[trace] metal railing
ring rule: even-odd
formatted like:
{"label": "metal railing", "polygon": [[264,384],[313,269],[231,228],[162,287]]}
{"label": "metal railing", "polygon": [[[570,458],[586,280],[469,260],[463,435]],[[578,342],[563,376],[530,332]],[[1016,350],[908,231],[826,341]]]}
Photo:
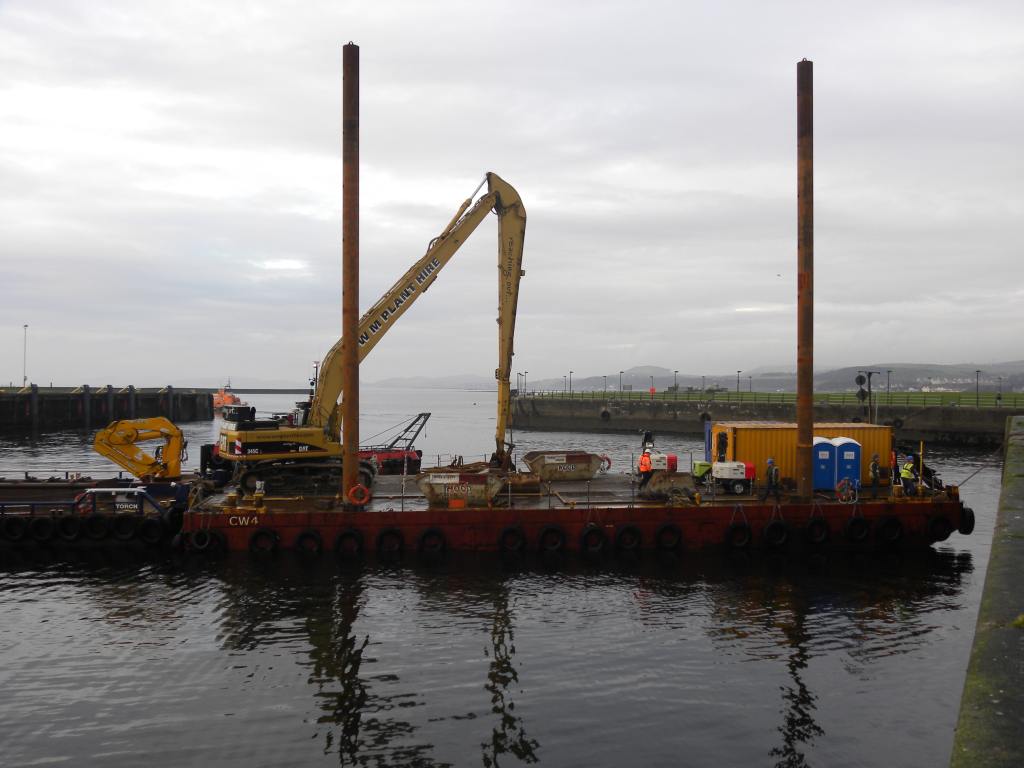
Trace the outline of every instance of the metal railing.
{"label": "metal railing", "polygon": [[[661,390],[652,395],[646,391],[637,390],[633,391],[604,390],[568,392],[558,390],[554,391],[515,391],[513,397],[548,399],[566,399],[600,401],[672,401],[702,403],[795,404],[797,394],[790,392],[681,391],[677,392]],[[1024,393],[968,392],[876,392],[872,394],[873,404],[883,407],[892,406],[929,407],[938,406],[996,408],[1024,408]],[[814,403],[821,405],[865,405],[858,399],[856,391],[835,393],[814,393]]]}

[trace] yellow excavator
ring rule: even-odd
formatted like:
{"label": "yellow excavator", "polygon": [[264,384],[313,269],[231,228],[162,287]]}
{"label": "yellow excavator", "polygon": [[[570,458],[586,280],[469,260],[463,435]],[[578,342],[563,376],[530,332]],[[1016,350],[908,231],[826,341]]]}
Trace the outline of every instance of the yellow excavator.
{"label": "yellow excavator", "polygon": [[[429,243],[425,254],[361,317],[358,330],[358,358],[360,363],[407,309],[430,287],[458,249],[492,210],[498,216],[498,312],[499,360],[495,373],[498,389],[497,403],[496,448],[491,464],[505,468],[510,465],[509,447],[505,442],[509,413],[514,330],[520,280],[527,211],[515,189],[494,173],[489,173],[469,198],[464,201],[443,231]],[[235,475],[243,491],[253,491],[262,480],[266,491],[323,485],[324,490],[340,483],[342,370],[341,355],[342,339],[337,341],[323,359],[313,397],[304,407],[300,426],[283,425],[272,421],[244,421],[226,424],[219,435],[218,460],[236,465]],[[360,481],[368,487],[374,473],[371,462],[361,462]],[[487,192],[474,201],[477,194],[486,183]]]}
{"label": "yellow excavator", "polygon": [[[137,478],[145,480],[164,479],[180,479],[182,462],[186,459],[187,444],[180,429],[165,417],[147,418],[115,421],[98,431],[94,439],[94,450],[117,464]],[[136,444],[162,439],[163,445],[157,447],[153,455],[146,453]]]}

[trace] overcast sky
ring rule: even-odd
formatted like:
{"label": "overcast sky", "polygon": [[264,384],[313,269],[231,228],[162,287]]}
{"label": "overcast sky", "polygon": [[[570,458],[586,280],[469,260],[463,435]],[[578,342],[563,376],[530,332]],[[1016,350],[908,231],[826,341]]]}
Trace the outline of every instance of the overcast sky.
{"label": "overcast sky", "polygon": [[[342,44],[361,45],[362,306],[365,310],[419,256],[489,169],[518,188],[529,213],[514,367],[540,379],[573,369],[581,377],[649,363],[700,375],[795,362],[796,180],[795,65],[803,56],[815,61],[816,361],[819,366],[904,362],[996,361],[1022,358],[1024,271],[1024,3],[1014,2],[512,2],[188,2],[0,0],[0,259],[0,382],[22,381],[23,324],[28,328],[28,376],[38,383],[190,384],[220,379],[302,381],[340,333]],[[364,380],[403,375],[491,374],[496,364],[496,223],[491,217],[363,364]]]}

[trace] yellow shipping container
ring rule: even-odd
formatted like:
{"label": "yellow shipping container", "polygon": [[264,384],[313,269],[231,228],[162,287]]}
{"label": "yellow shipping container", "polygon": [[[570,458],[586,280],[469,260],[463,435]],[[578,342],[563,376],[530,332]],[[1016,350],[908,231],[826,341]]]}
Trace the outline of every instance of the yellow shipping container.
{"label": "yellow shipping container", "polygon": [[[711,461],[743,461],[753,463],[759,480],[764,477],[767,458],[773,457],[783,478],[796,478],[796,445],[797,425],[793,423],[744,421],[740,422],[717,422],[712,425],[711,444]],[[860,423],[815,423],[812,436],[826,438],[847,437],[856,440],[862,447],[861,484],[870,484],[869,469],[872,454],[879,454],[882,467],[888,467],[893,446],[892,427]]]}

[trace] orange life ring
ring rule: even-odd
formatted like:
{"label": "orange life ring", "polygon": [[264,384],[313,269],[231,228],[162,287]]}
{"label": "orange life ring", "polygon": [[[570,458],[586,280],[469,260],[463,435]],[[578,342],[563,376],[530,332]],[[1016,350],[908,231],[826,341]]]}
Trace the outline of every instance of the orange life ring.
{"label": "orange life ring", "polygon": [[601,461],[601,469],[604,471],[609,471],[612,465],[612,459],[607,455],[603,455],[600,457]]}
{"label": "orange life ring", "polygon": [[837,499],[841,503],[852,503],[856,501],[857,497],[857,493],[856,486],[847,478],[842,478],[836,486],[835,490]]}
{"label": "orange life ring", "polygon": [[348,498],[351,503],[358,506],[364,506],[370,499],[371,495],[367,487],[361,484],[356,484],[348,491]]}

